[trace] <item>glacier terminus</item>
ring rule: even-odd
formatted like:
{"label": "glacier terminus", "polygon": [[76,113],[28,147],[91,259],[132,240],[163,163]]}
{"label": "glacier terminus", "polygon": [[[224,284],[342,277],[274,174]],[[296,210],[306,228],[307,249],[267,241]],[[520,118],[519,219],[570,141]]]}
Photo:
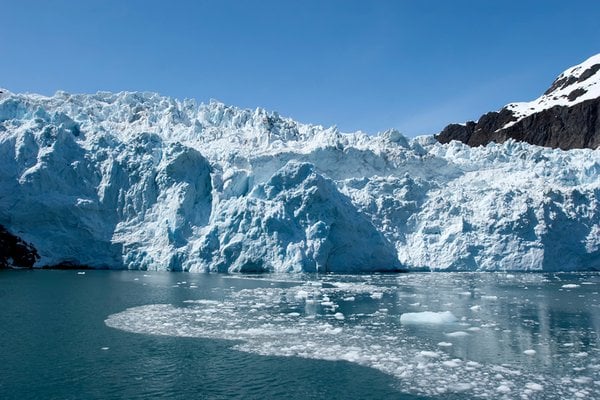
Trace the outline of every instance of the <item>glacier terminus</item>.
{"label": "glacier terminus", "polygon": [[192,100],[181,101],[146,92],[99,93],[90,95],[77,95],[60,92],[50,97],[32,94],[15,94],[3,89],[0,100],[0,223],[7,231],[34,247],[38,255],[34,266],[81,265],[96,268],[247,272],[361,272],[411,270],[480,271],[564,271],[600,269],[600,151],[591,149],[558,150],[510,140],[474,148],[457,141],[441,144],[431,135],[408,139],[394,129],[372,136],[362,133],[341,133],[337,129],[299,123],[263,109],[241,109],[214,102],[198,105]]}

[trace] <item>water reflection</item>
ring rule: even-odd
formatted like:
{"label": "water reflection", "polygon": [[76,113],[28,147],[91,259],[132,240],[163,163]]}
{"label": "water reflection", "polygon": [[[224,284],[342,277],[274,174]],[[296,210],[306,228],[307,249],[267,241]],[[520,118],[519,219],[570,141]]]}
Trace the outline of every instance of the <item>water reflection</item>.
{"label": "water reflection", "polygon": [[[466,392],[476,396],[512,398],[516,395],[535,398],[599,397],[600,365],[598,346],[599,309],[597,292],[600,279],[596,274],[546,275],[508,274],[434,273],[428,274],[345,276],[304,276],[291,282],[280,276],[222,278],[232,284],[209,287],[199,298],[180,303],[158,304],[133,308],[109,317],[106,322],[109,326],[140,333],[239,340],[238,349],[259,354],[303,357],[331,360],[344,360],[371,367],[397,377],[401,390],[430,395],[453,392]],[[424,311],[439,312],[450,311],[458,320],[451,324],[437,322],[403,325],[399,317],[405,313],[419,313]]]}

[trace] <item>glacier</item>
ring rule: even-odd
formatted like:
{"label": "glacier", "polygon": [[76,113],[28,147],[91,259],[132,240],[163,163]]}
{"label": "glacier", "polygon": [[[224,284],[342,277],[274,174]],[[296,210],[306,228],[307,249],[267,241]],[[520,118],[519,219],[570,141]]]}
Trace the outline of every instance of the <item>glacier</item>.
{"label": "glacier", "polygon": [[49,97],[33,94],[16,94],[0,88],[0,225],[34,246],[39,255],[36,267],[68,264],[102,268],[238,272],[361,272],[411,270],[480,271],[567,271],[600,269],[600,150],[582,149],[563,151],[512,141],[473,148],[458,142],[439,144],[432,135],[409,139],[393,129],[373,136],[360,132],[342,134],[337,128],[303,124],[262,109],[240,109],[214,101],[199,105],[191,99],[182,101],[146,92],[99,93],[79,96],[61,92]]}

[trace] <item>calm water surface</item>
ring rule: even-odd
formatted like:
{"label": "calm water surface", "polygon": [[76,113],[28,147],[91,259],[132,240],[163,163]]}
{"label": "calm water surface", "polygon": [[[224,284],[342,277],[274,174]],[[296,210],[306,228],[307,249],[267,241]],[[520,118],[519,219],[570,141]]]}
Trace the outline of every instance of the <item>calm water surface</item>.
{"label": "calm water surface", "polygon": [[[1,271],[0,276],[0,399],[54,398],[67,399],[112,398],[275,398],[388,399],[505,398],[557,399],[572,398],[600,399],[600,276],[596,274],[424,274],[341,276],[260,275],[242,276],[120,271]],[[408,313],[421,318],[419,323],[407,324],[400,316]]]}

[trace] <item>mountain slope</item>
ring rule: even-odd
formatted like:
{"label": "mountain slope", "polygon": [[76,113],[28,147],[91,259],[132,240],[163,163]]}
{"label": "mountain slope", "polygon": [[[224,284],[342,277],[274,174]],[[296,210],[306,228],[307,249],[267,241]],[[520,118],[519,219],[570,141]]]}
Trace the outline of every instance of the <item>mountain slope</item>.
{"label": "mountain slope", "polygon": [[205,271],[330,271],[341,272],[437,269],[450,270],[565,270],[600,269],[600,152],[587,149],[564,152],[507,140],[504,144],[474,148],[455,142],[442,146],[432,136],[408,140],[395,130],[371,137],[362,133],[342,134],[335,129],[303,124],[260,109],[244,110],[214,102],[199,106],[188,100],[182,102],[150,93],[100,93],[93,95],[72,95],[61,92],[51,97],[3,92],[0,96],[0,225],[38,250],[35,266],[81,264],[92,267]]}
{"label": "mountain slope", "polygon": [[465,124],[450,124],[436,137],[442,144],[457,140],[472,146],[486,145],[491,142],[502,143],[510,138],[532,144],[561,149],[589,148],[596,149],[600,144],[600,53],[578,65],[568,69],[558,76],[549,89],[540,97],[530,102],[514,103],[509,104],[497,112],[491,112],[484,115],[476,122],[469,121]]}

